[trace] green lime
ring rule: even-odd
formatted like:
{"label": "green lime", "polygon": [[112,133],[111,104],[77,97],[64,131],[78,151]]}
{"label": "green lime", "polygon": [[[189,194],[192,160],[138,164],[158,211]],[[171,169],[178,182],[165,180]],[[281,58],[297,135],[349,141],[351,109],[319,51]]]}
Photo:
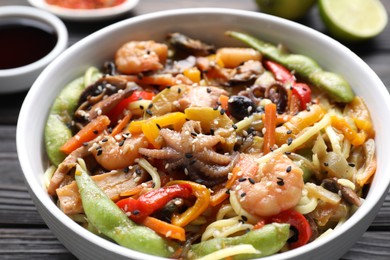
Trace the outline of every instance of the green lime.
{"label": "green lime", "polygon": [[256,0],[256,2],[262,12],[274,15],[288,19],[293,20],[301,19],[314,4],[317,0]]}
{"label": "green lime", "polygon": [[383,31],[387,23],[388,19],[386,10],[383,5],[379,0],[319,0],[318,4],[321,16],[331,35],[340,40],[352,41],[356,41],[368,39],[378,35]]}

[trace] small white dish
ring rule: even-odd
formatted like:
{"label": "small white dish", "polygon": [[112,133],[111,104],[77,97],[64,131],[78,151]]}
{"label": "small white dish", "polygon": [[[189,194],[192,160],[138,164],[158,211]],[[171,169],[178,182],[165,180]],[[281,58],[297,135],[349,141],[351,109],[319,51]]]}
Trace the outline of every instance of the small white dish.
{"label": "small white dish", "polygon": [[123,14],[131,10],[138,4],[139,0],[125,0],[123,3],[113,7],[96,9],[75,9],[65,8],[49,4],[44,0],[27,0],[30,4],[36,7],[50,12],[65,20],[84,21],[88,21],[104,19],[113,18]]}
{"label": "small white dish", "polygon": [[[49,28],[57,38],[53,48],[43,57],[29,64],[7,69],[0,69],[0,93],[11,93],[29,89],[35,80],[44,68],[62,52],[67,48],[68,38],[68,32],[63,22],[59,18],[48,12],[31,7],[23,6],[7,6],[0,8],[0,21],[5,22],[8,20],[20,21],[26,19],[26,21],[32,20],[32,22],[40,23]],[[19,50],[10,50],[14,52]],[[28,45],[28,39],[26,43]]]}

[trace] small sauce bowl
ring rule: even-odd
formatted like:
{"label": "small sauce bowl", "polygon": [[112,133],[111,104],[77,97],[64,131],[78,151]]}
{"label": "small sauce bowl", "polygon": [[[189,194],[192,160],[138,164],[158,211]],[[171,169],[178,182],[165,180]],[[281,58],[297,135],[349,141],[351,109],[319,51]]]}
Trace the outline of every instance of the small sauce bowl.
{"label": "small sauce bowl", "polygon": [[0,36],[1,40],[0,45],[0,93],[11,93],[21,91],[30,88],[32,84],[43,69],[67,47],[68,39],[68,32],[63,22],[57,17],[45,11],[36,8],[24,6],[8,6],[0,8]]}

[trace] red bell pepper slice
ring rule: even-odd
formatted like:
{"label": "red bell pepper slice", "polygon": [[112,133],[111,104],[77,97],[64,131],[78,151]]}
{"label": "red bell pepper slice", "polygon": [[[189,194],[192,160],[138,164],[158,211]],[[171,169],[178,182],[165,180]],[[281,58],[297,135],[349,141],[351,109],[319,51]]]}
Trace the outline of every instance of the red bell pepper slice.
{"label": "red bell pepper slice", "polygon": [[312,230],[309,223],[305,217],[300,213],[294,210],[286,210],[270,218],[270,222],[285,223],[289,223],[292,228],[295,234],[288,240],[290,249],[293,249],[307,244],[310,239],[312,235]]}
{"label": "red bell pepper slice", "polygon": [[112,109],[111,109],[107,115],[109,117],[112,122],[116,123],[120,118],[125,109],[127,109],[129,104],[132,102],[140,100],[152,100],[155,95],[153,92],[147,91],[134,91],[129,97],[125,99],[120,102]]}
{"label": "red bell pepper slice", "polygon": [[129,216],[133,221],[141,220],[150,215],[156,211],[162,208],[171,200],[175,198],[181,198],[185,199],[189,198],[192,194],[192,189],[191,185],[183,183],[184,184],[176,184],[164,187],[154,190],[148,192],[142,195],[137,199],[130,198],[122,199],[116,203],[118,207],[122,209],[126,213],[130,213]]}
{"label": "red bell pepper slice", "polygon": [[309,86],[305,83],[297,83],[294,75],[292,75],[290,71],[288,69],[281,65],[277,63],[272,61],[266,60],[264,63],[265,67],[272,72],[276,80],[282,83],[283,84],[291,84],[292,88],[292,94],[296,96],[298,99],[300,103],[300,109],[302,110],[306,110],[307,106],[307,104],[311,102],[311,90]]}

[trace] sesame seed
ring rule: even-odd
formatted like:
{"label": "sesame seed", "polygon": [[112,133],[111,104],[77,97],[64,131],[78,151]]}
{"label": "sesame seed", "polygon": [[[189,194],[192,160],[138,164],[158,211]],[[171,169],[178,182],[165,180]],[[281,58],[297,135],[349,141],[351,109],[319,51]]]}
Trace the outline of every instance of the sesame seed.
{"label": "sesame seed", "polygon": [[277,177],[278,180],[277,183],[279,186],[283,186],[284,184],[284,182],[283,178]]}
{"label": "sesame seed", "polygon": [[289,130],[285,133],[290,134],[292,133],[292,130]]}
{"label": "sesame seed", "polygon": [[243,177],[238,179],[239,182],[243,182],[247,180],[248,179]]}
{"label": "sesame seed", "polygon": [[225,110],[221,108],[220,110],[220,114],[223,115],[225,114]]}
{"label": "sesame seed", "polygon": [[191,132],[191,135],[196,137],[198,134],[195,132]]}
{"label": "sesame seed", "polygon": [[156,124],[157,128],[161,130],[161,126],[157,123]]}
{"label": "sesame seed", "polygon": [[290,155],[291,153],[292,152],[287,152],[289,151],[285,152],[286,155]]}
{"label": "sesame seed", "polygon": [[249,219],[244,215],[241,216],[241,217],[243,221],[247,221]]}
{"label": "sesame seed", "polygon": [[98,150],[97,148],[97,156],[100,156],[102,154],[103,150],[102,151],[101,146]]}
{"label": "sesame seed", "polygon": [[153,107],[153,103],[151,103],[148,105],[148,109],[151,109]]}
{"label": "sesame seed", "polygon": [[211,93],[212,90],[209,88],[207,88],[207,93]]}
{"label": "sesame seed", "polygon": [[135,172],[137,175],[141,175],[141,171],[138,167],[135,171]]}
{"label": "sesame seed", "polygon": [[152,111],[150,109],[146,109],[146,113],[150,115],[151,117],[153,115]]}
{"label": "sesame seed", "polygon": [[93,132],[96,136],[98,134],[98,130],[93,130]]}
{"label": "sesame seed", "polygon": [[325,167],[329,166],[329,163],[327,162],[322,163],[325,165],[323,166],[327,166]]}
{"label": "sesame seed", "polygon": [[181,88],[178,88],[177,92],[180,94],[181,92]]}
{"label": "sesame seed", "polygon": [[287,140],[287,144],[290,145],[292,145],[290,144],[294,141],[293,140],[292,138],[288,138]]}
{"label": "sesame seed", "polygon": [[292,166],[288,166],[286,169],[286,172],[291,172],[292,168]]}
{"label": "sesame seed", "polygon": [[142,110],[145,108],[143,107],[145,106],[141,105],[138,107]]}
{"label": "sesame seed", "polygon": [[131,213],[134,215],[136,215],[140,214],[140,211],[139,210],[135,210]]}
{"label": "sesame seed", "polygon": [[246,196],[246,193],[244,192],[239,195],[242,197],[242,198]]}
{"label": "sesame seed", "polygon": [[236,130],[238,128],[237,125],[233,124],[232,127]]}
{"label": "sesame seed", "polygon": [[228,189],[224,192],[227,194],[230,194],[230,189]]}
{"label": "sesame seed", "polygon": [[193,157],[194,156],[190,153],[185,153],[185,157],[188,158],[188,159]]}
{"label": "sesame seed", "polygon": [[120,147],[123,146],[123,145],[125,141],[126,140],[123,140],[119,142],[119,145]]}
{"label": "sesame seed", "polygon": [[347,164],[351,167],[355,167],[355,164],[353,163],[349,163]]}
{"label": "sesame seed", "polygon": [[102,143],[103,141],[103,143],[108,141],[108,139],[107,138],[103,138],[101,141]]}
{"label": "sesame seed", "polygon": [[255,180],[251,178],[248,178],[248,180],[251,184],[255,184]]}
{"label": "sesame seed", "polygon": [[82,146],[83,145],[84,146],[88,146],[89,143],[87,142],[83,142]]}

